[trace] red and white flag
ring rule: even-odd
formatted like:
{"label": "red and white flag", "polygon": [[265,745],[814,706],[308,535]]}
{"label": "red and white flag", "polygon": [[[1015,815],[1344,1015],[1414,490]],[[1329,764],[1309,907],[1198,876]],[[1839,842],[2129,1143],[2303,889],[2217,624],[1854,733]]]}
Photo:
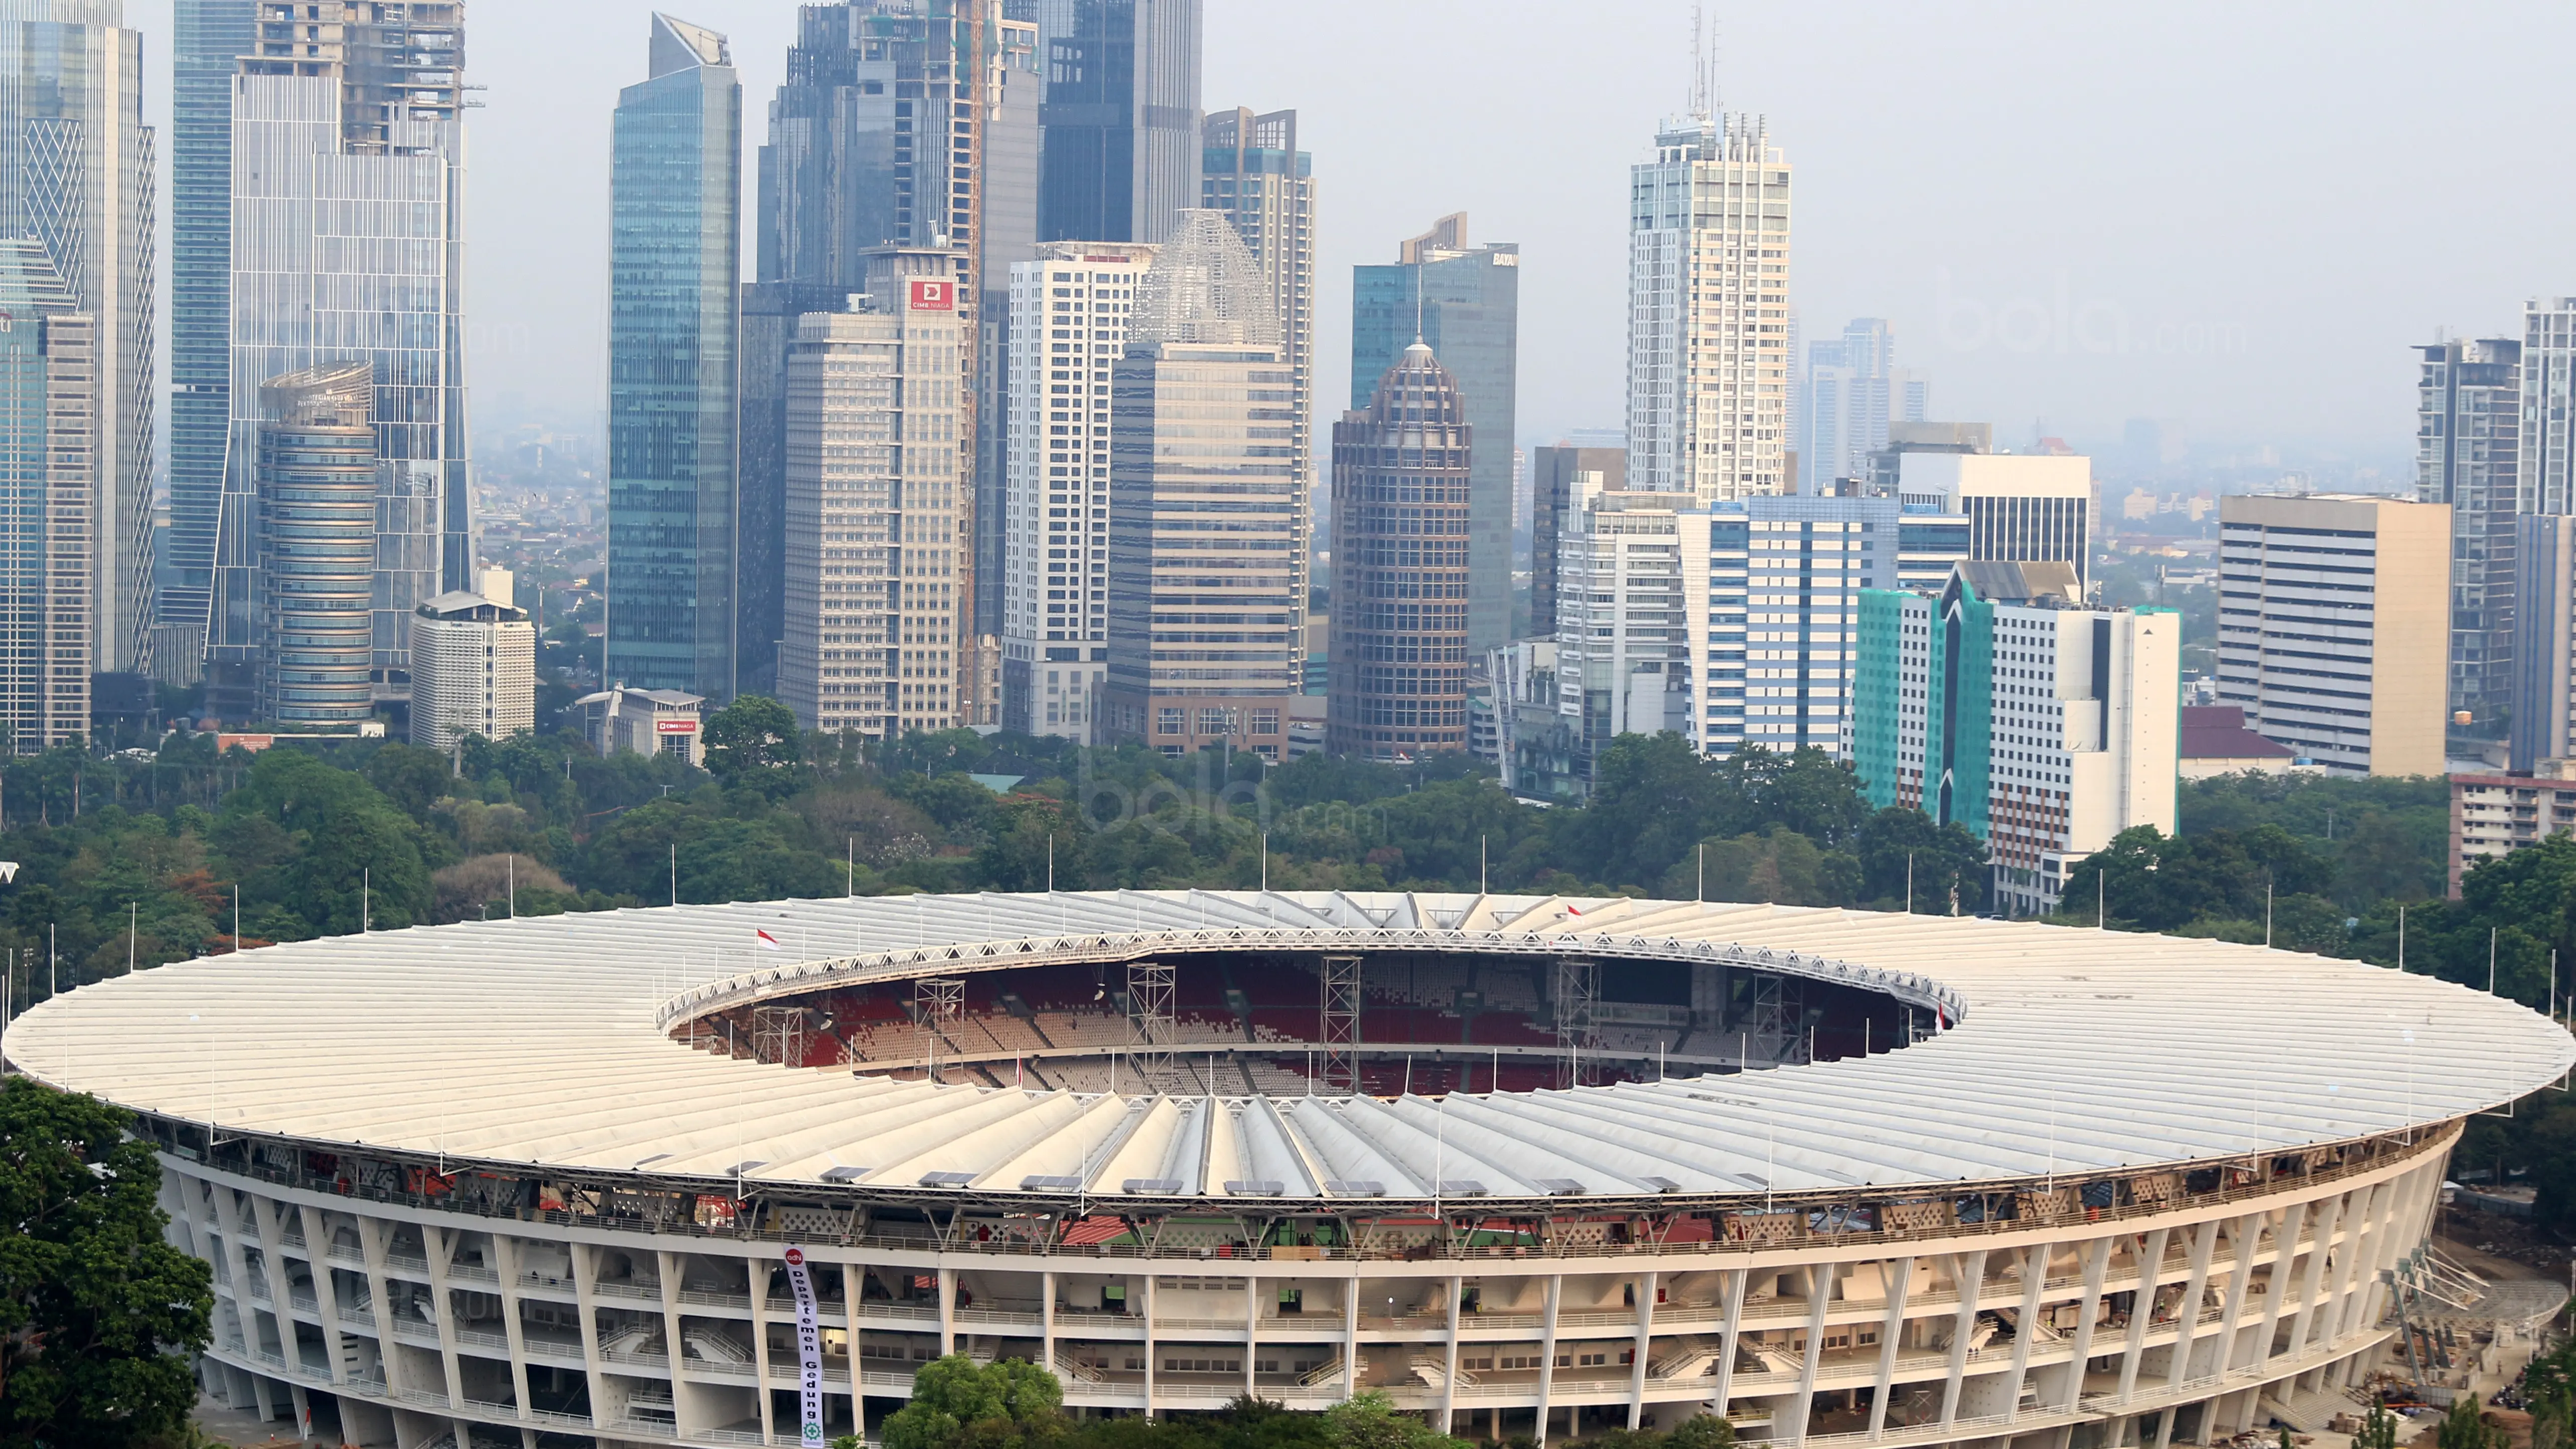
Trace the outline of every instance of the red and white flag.
{"label": "red and white flag", "polygon": [[777,939],[764,929],[756,929],[757,942],[761,948],[776,951],[783,951],[783,947]]}

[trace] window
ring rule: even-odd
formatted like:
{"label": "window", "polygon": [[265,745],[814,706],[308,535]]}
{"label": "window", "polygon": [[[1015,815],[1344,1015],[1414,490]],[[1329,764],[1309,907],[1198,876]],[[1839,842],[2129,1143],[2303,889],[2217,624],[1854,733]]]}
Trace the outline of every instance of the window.
{"label": "window", "polygon": [[1184,711],[1178,707],[1162,707],[1157,710],[1157,735],[1179,735],[1183,733],[1183,721]]}

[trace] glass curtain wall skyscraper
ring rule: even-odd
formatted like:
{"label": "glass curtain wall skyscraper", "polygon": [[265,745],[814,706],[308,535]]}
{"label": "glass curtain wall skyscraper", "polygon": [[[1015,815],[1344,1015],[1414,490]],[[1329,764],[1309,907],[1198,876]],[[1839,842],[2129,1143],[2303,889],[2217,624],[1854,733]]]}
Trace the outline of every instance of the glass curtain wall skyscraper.
{"label": "glass curtain wall skyscraper", "polygon": [[147,660],[152,590],[152,498],[157,414],[157,161],[155,133],[143,125],[143,36],[123,27],[122,0],[17,0],[0,6],[1,52],[11,83],[0,91],[0,127],[9,138],[0,169],[8,171],[0,235],[32,235],[43,244],[75,310],[91,319],[97,388],[99,494],[88,530],[92,666],[101,671],[140,671]]}
{"label": "glass curtain wall skyscraper", "polygon": [[2467,711],[2489,730],[2507,713],[2515,691],[2519,457],[2522,343],[2508,339],[2441,341],[2420,347],[2417,501],[2449,505],[2452,525],[2449,669],[2450,709]]}
{"label": "glass curtain wall skyscraper", "polygon": [[608,681],[729,700],[736,688],[736,432],[740,243],[741,88],[723,35],[658,14],[653,17],[649,79],[621,91],[615,118],[612,171],[608,589],[603,677]]}
{"label": "glass curtain wall skyscraper", "polygon": [[[160,564],[162,583],[156,607],[161,652],[204,652],[230,420],[231,275],[233,82],[242,58],[257,48],[256,0],[175,0],[170,185],[170,352],[169,527]],[[161,659],[155,665],[167,678],[188,678],[201,660]]]}
{"label": "glass curtain wall skyscraper", "polygon": [[[872,250],[952,251],[964,286],[957,315],[975,327],[978,344],[962,358],[961,379],[969,387],[965,466],[975,480],[972,614],[960,684],[975,683],[980,635],[997,633],[1009,267],[1031,256],[1037,228],[1040,92],[1038,27],[1031,0],[849,0],[802,7],[786,80],[771,103],[759,165],[756,219],[757,281],[744,292],[740,593],[742,688],[756,689],[773,669],[783,604],[786,360],[802,314],[840,309],[865,288]],[[976,701],[970,722],[992,722],[993,701]]]}
{"label": "glass curtain wall skyscraper", "polygon": [[32,239],[0,239],[0,310],[9,320],[0,330],[0,726],[10,753],[31,754],[78,739],[88,731],[93,663],[94,534],[102,474],[99,464],[99,371],[94,320],[76,311],[45,247]]}
{"label": "glass curtain wall skyscraper", "polygon": [[230,417],[207,649],[210,707],[222,717],[245,717],[255,706],[263,650],[258,475],[261,428],[269,421],[259,391],[269,379],[328,365],[363,361],[372,367],[378,484],[371,607],[373,688],[378,702],[407,698],[409,622],[413,607],[449,587],[469,587],[475,551],[463,354],[463,5],[424,1],[406,6],[400,26],[373,23],[374,8],[350,3],[310,6],[295,21],[268,20],[232,82],[231,138]]}
{"label": "glass curtain wall skyscraper", "polygon": [[1399,362],[1416,338],[1430,346],[1459,390],[1476,443],[1468,500],[1467,619],[1469,646],[1473,656],[1510,643],[1512,627],[1513,440],[1516,436],[1517,317],[1519,256],[1517,243],[1469,244],[1465,213],[1443,217],[1428,233],[1402,243],[1396,264],[1363,264],[1354,270],[1351,408],[1369,407],[1378,379]]}
{"label": "glass curtain wall skyscraper", "polygon": [[1160,243],[1166,239],[1181,210],[1199,205],[1201,194],[1201,52],[1204,31],[1203,0],[1038,0],[1046,78],[1038,217],[1039,239]]}

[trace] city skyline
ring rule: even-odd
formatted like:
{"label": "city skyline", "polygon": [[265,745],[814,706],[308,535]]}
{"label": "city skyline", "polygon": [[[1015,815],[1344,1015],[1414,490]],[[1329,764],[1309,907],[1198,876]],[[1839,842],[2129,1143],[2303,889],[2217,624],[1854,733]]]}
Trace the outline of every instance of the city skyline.
{"label": "city skyline", "polygon": [[[1992,419],[1999,440],[2026,441],[2035,423],[2097,450],[2129,416],[2180,418],[2207,453],[2364,453],[2385,487],[2403,486],[2411,444],[2413,372],[2400,348],[2433,335],[2511,335],[2523,301],[2568,287],[2538,239],[2565,232],[2567,199],[2502,182],[2543,163],[2534,88],[2515,83],[2541,49],[2531,27],[2476,15],[2455,26],[2373,17],[2338,22],[2321,56],[2252,84],[2250,56],[2298,50],[2321,10],[2270,12],[2225,56],[2192,50],[2206,22],[2187,9],[2079,25],[2072,16],[2004,17],[1990,9],[1888,16],[1833,9],[1725,17],[1718,76],[1723,104],[1760,113],[1806,173],[1794,302],[1812,338],[1855,316],[1887,316],[1907,342],[1907,362],[1939,377],[1944,415]],[[1387,14],[1320,0],[1294,28],[1234,0],[1207,6],[1205,98],[1301,112],[1301,144],[1337,179],[1318,266],[1317,394],[1345,397],[1349,270],[1448,210],[1472,211],[1480,234],[1520,239],[1527,253],[1522,443],[1619,422],[1625,168],[1647,154],[1654,120],[1687,104],[1689,8],[1666,0],[1606,5],[1591,24],[1532,47],[1519,29],[1435,74],[1393,69],[1420,45],[1454,43],[1464,7],[1435,2]],[[648,7],[571,0],[479,14],[474,213],[472,360],[479,407],[595,417],[604,391],[607,109],[641,61],[640,35]],[[2510,214],[2476,230],[2389,219],[2365,203],[2367,175],[2439,162],[2491,181]],[[1413,110],[1481,105],[1491,93],[1516,93],[1493,143],[1453,149],[1428,190],[1415,157],[1374,143]],[[795,6],[726,0],[684,13],[733,37],[748,96],[765,99],[783,76]],[[2474,80],[2509,113],[2480,145],[2385,103],[2400,78],[2410,86]],[[2148,199],[2200,169],[2194,156],[2251,139],[2302,157],[2303,169],[2241,168],[2187,216]],[[133,0],[127,23],[147,33],[150,125],[168,125],[169,0]],[[1637,48],[1665,62],[1607,100],[1541,85],[1546,70],[1633,62]],[[2130,318],[2136,346],[2107,356],[2055,339],[2062,297],[2064,320]],[[1975,136],[1981,184],[1953,187],[1951,160],[1924,153]],[[1944,73],[2009,67],[2015,86],[1955,97]],[[561,278],[512,275],[530,250],[596,263]],[[2008,307],[2021,324],[2049,323],[2044,347],[2018,350],[1992,335]],[[1317,58],[1356,24],[1384,41]],[[2047,128],[2014,125],[2015,108],[2052,116]],[[2235,349],[2219,357],[2187,350],[2195,337]],[[2403,290],[2364,284],[2392,273],[2415,279]],[[2217,102],[2166,109],[2186,93]]]}

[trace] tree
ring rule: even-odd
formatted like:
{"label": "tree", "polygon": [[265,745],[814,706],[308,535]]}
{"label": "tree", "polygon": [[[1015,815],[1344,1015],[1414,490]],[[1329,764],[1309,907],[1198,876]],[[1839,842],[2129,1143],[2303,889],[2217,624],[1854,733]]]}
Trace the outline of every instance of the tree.
{"label": "tree", "polygon": [[976,853],[977,872],[991,889],[1006,891],[1043,891],[1051,888],[1082,889],[1089,883],[1089,836],[1079,815],[1058,801],[1036,796],[1018,796],[999,802],[986,837]]}
{"label": "tree", "polygon": [[[1367,1390],[1323,1412],[1328,1435],[1336,1449],[1449,1449],[1449,1445],[1464,1449],[1464,1442],[1439,1433],[1420,1419],[1396,1409],[1391,1398],[1381,1390]],[[898,1449],[889,1442],[887,1449]]]}
{"label": "tree", "polygon": [[885,1449],[1023,1449],[1052,1442],[1064,1436],[1061,1384],[1051,1372],[1023,1360],[1003,1359],[985,1365],[964,1354],[951,1354],[924,1366],[917,1374],[910,1403],[884,1421],[880,1436]]}
{"label": "tree", "polygon": [[1730,798],[1718,775],[1682,735],[1670,731],[1652,736],[1624,735],[1613,739],[1598,758],[1593,798],[1585,809],[1566,813],[1558,824],[1555,864],[1576,877],[1615,885],[1640,885],[1663,877],[1700,839],[1751,828],[1721,813]]}
{"label": "tree", "polygon": [[1681,1423],[1672,1430],[1667,1441],[1668,1449],[1731,1449],[1736,1440],[1731,1422],[1725,1418],[1703,1413]]}
{"label": "tree", "polygon": [[2353,1437],[2353,1449],[2395,1449],[2397,1421],[2395,1416],[2383,1407],[2374,1403],[2370,1408],[2359,1431]]}
{"label": "tree", "polygon": [[2480,1401],[2475,1394],[2464,1394],[2454,1400],[2437,1431],[2437,1449],[2509,1449],[2510,1435],[2501,1428],[2487,1424],[2482,1417]]}
{"label": "tree", "polygon": [[744,694],[714,713],[707,721],[704,740],[707,769],[728,784],[772,782],[787,774],[801,758],[801,736],[793,712],[774,698]]}
{"label": "tree", "polygon": [[127,1115],[92,1098],[58,1092],[17,1076],[0,1085],[0,1217],[12,1230],[0,1238],[0,1449],[121,1449],[182,1431],[196,1398],[190,1357],[208,1342],[212,1305],[209,1267],[165,1242],[166,1214],[157,1206],[160,1172],[149,1144],[125,1135]]}
{"label": "tree", "polygon": [[1860,903],[1906,909],[1910,884],[1912,910],[1923,913],[1948,914],[1954,889],[1961,913],[1972,913],[1982,908],[1990,876],[1986,846],[1958,822],[1937,826],[1919,808],[1892,807],[1877,811],[1860,825],[1852,846],[1861,868]]}

